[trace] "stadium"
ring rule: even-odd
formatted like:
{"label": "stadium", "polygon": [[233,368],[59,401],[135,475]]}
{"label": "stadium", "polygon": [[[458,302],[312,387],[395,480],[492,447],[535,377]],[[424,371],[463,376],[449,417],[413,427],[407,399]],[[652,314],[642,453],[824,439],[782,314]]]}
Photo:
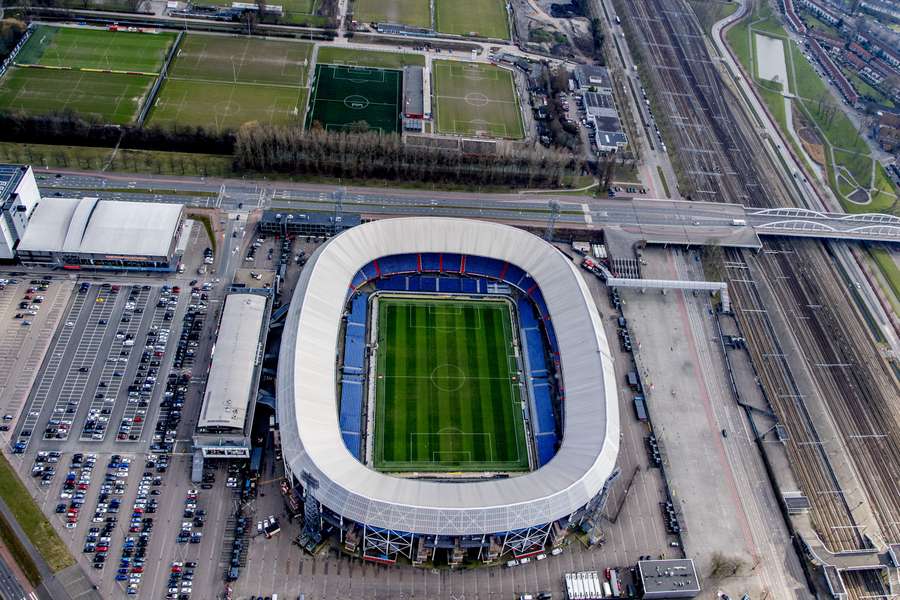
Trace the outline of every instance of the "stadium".
{"label": "stadium", "polygon": [[285,322],[277,378],[277,403],[283,458],[292,498],[303,506],[304,528],[299,545],[312,549],[327,536],[336,536],[346,551],[376,562],[449,563],[526,556],[542,552],[597,516],[617,471],[619,420],[613,364],[598,310],[574,263],[550,244],[525,231],[496,223],[450,218],[403,218],[374,221],[345,231],[319,247],[302,272]]}

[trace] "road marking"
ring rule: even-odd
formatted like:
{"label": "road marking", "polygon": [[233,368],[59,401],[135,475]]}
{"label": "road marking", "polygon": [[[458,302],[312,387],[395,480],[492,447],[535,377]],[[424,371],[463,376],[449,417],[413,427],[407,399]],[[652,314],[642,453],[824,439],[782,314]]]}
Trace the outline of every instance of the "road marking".
{"label": "road marking", "polygon": [[582,202],[581,207],[584,214],[584,221],[589,227],[593,227],[593,219],[588,204]]}

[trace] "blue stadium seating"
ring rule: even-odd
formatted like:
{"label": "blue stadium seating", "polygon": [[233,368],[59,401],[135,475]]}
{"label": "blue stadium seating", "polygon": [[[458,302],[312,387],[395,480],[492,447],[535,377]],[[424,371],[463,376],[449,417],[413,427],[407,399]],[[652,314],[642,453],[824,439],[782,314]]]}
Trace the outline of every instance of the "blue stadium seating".
{"label": "blue stadium seating", "polygon": [[438,291],[446,293],[461,293],[461,279],[457,278],[438,278]]}
{"label": "blue stadium seating", "polygon": [[393,255],[379,258],[378,263],[381,270],[381,275],[386,276],[396,274],[416,273],[418,270],[418,259],[416,254],[401,254],[399,255]]}
{"label": "blue stadium seating", "polygon": [[499,279],[504,266],[504,262],[494,259],[477,256],[467,256],[466,261],[466,273],[485,276],[495,279]]}
{"label": "blue stadium seating", "polygon": [[354,290],[366,282],[366,276],[362,271],[358,271],[353,278],[350,285],[351,289]]}
{"label": "blue stadium seating", "polygon": [[555,431],[555,421],[552,408],[550,389],[550,384],[545,380],[535,380],[532,385],[534,396],[536,414],[533,419],[536,433],[547,433]]}
{"label": "blue stadium seating", "polygon": [[440,255],[436,253],[421,253],[422,265],[422,272],[438,272],[440,268]]}
{"label": "blue stadium seating", "polygon": [[358,460],[362,460],[361,451],[361,434],[345,431],[341,431],[344,443],[347,448],[354,456]]}
{"label": "blue stadium seating", "polygon": [[458,254],[446,253],[441,255],[442,257],[442,272],[447,273],[461,273],[462,256]]}
{"label": "blue stadium seating", "polygon": [[362,423],[362,408],[363,386],[361,378],[352,378],[346,377],[342,380],[341,401],[339,419],[340,427],[345,444],[350,452],[359,459],[361,450],[360,443]]}
{"label": "blue stadium seating", "polygon": [[367,281],[374,279],[378,276],[378,272],[376,268],[376,264],[377,260],[369,263],[362,267],[361,271],[364,275]]}
{"label": "blue stadium seating", "polygon": [[518,283],[526,274],[521,268],[513,264],[507,263],[502,279],[512,285],[518,287]]}
{"label": "blue stadium seating", "polygon": [[376,280],[375,285],[378,290],[395,291],[408,291],[408,278],[403,276],[395,276],[388,278],[384,278]]}
{"label": "blue stadium seating", "polygon": [[538,458],[538,466],[543,466],[551,460],[556,453],[557,437],[555,434],[540,434],[536,436],[536,442]]}

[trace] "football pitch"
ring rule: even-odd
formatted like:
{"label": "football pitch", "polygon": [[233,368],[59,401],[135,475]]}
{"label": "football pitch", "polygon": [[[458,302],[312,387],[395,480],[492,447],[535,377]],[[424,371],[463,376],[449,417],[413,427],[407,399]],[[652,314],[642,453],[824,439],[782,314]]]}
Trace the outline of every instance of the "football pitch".
{"label": "football pitch", "polygon": [[374,468],[389,472],[526,471],[529,465],[513,341],[511,310],[505,301],[479,301],[424,298],[420,299],[382,296],[378,301],[374,458]]}
{"label": "football pitch", "polygon": [[12,67],[0,82],[0,111],[23,112],[27,114],[41,115],[72,111],[84,118],[94,119],[99,122],[123,125],[133,121],[154,80],[154,77],[111,73],[103,73],[84,71]]}
{"label": "football pitch", "polygon": [[354,11],[354,17],[359,21],[368,23],[373,22],[399,23],[417,27],[423,27],[427,28],[431,26],[430,4],[429,0],[357,0]]}
{"label": "football pitch", "polygon": [[306,82],[312,45],[305,43],[195,34],[185,36],[149,117],[149,123],[166,126],[174,124],[200,126],[216,131],[233,130],[248,122],[272,124],[299,124],[307,96]]}
{"label": "football pitch", "polygon": [[62,27],[39,26],[16,57],[16,63],[76,69],[93,69],[137,72],[145,74],[157,74],[161,69],[168,50],[176,36],[172,33],[160,33],[156,34]]}
{"label": "football pitch", "polygon": [[0,110],[39,115],[72,111],[82,117],[104,123],[123,125],[133,123],[176,36],[170,33],[153,34],[48,26],[42,25],[37,28],[17,56],[15,64],[0,81]]}
{"label": "football pitch", "polygon": [[440,133],[497,138],[519,139],[524,136],[523,126],[512,73],[497,66],[453,61],[434,61],[432,65],[437,129]]}
{"label": "football pitch", "polygon": [[383,133],[398,132],[402,76],[400,71],[374,68],[318,64],[315,71],[314,89],[307,118],[307,128],[319,124],[327,130],[348,129],[352,124],[365,122],[369,130],[377,130]]}
{"label": "football pitch", "polygon": [[505,0],[435,0],[435,22],[437,31],[466,36],[476,36],[503,39],[509,39],[508,19]]}

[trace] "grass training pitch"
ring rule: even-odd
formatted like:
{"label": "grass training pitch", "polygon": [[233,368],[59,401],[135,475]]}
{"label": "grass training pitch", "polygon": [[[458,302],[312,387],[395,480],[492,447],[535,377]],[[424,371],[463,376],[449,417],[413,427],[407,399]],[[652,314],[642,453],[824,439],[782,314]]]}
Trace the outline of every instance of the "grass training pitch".
{"label": "grass training pitch", "polygon": [[359,67],[328,65],[316,65],[314,89],[307,118],[307,128],[317,123],[328,130],[347,129],[351,124],[365,122],[370,130],[378,130],[385,134],[398,131],[402,76],[400,71]]}
{"label": "grass training pitch", "polygon": [[441,133],[487,137],[517,139],[525,136],[512,73],[497,66],[453,61],[434,61],[432,66],[437,130]]}
{"label": "grass training pitch", "polygon": [[399,23],[417,27],[429,28],[431,25],[430,4],[429,0],[356,0],[354,14],[356,20],[367,23],[376,22]]}
{"label": "grass training pitch", "polygon": [[73,111],[85,118],[92,118],[104,123],[126,124],[133,122],[145,97],[154,81],[154,77],[111,73],[103,73],[73,70],[57,70],[15,67],[10,69],[0,82],[0,111],[20,111],[30,114],[41,115]]}
{"label": "grass training pitch", "polygon": [[305,43],[203,35],[188,35],[184,39],[150,115],[150,123],[164,125],[177,123],[205,127],[217,131],[238,129],[244,123],[255,121],[273,124],[300,124],[307,95],[306,82],[312,46]]}
{"label": "grass training pitch", "polygon": [[435,23],[437,31],[444,33],[456,34],[466,36],[476,36],[501,39],[509,39],[508,19],[505,0],[435,0]]}
{"label": "grass training pitch", "polygon": [[16,57],[16,63],[78,69],[93,69],[137,72],[156,75],[161,69],[167,53],[176,36],[172,33],[161,33],[157,34],[46,26],[39,26]]}
{"label": "grass training pitch", "polygon": [[11,68],[0,82],[0,110],[39,115],[72,111],[85,118],[107,123],[123,125],[134,121],[175,38],[171,33],[154,34],[45,26],[39,26],[16,57],[16,67]]}
{"label": "grass training pitch", "polygon": [[378,300],[374,459],[376,469],[393,472],[410,471],[446,472],[451,471],[523,471],[529,468],[513,340],[511,311],[506,301],[481,301],[384,297]]}

